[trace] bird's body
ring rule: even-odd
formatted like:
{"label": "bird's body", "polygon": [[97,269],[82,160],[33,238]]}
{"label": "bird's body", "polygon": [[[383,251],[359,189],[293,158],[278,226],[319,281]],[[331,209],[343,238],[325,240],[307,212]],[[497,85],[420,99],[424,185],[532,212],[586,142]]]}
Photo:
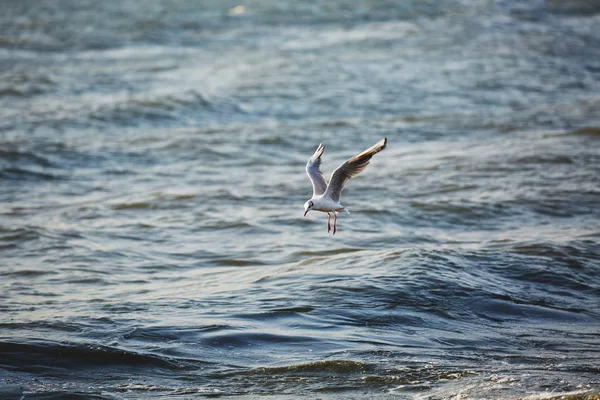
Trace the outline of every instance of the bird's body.
{"label": "bird's body", "polygon": [[309,201],[313,201],[313,207],[310,209],[324,212],[341,212],[345,210],[344,206],[334,201],[327,196],[322,195],[313,198]]}
{"label": "bird's body", "polygon": [[305,203],[305,208],[304,217],[311,210],[326,212],[328,215],[328,233],[331,229],[330,222],[331,212],[334,212],[334,218],[333,235],[336,231],[337,212],[349,212],[340,202],[341,193],[346,183],[353,177],[359,174],[368,164],[372,156],[385,148],[387,143],[386,137],[374,145],[355,156],[349,159],[335,170],[332,174],[328,185],[327,184],[320,169],[321,157],[324,151],[324,146],[320,144],[306,165],[306,171],[313,185],[313,197]]}

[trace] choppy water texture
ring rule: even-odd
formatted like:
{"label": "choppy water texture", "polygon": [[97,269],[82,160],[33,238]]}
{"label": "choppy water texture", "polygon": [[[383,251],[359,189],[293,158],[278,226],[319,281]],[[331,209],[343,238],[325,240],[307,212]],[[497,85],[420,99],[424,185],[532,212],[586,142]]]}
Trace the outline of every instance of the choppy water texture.
{"label": "choppy water texture", "polygon": [[[600,391],[600,4],[596,1],[450,1],[250,0],[240,5],[232,1],[4,1],[0,23],[0,398],[92,398],[103,399],[176,398],[273,395],[304,398],[548,398],[563,394],[582,399]],[[304,219],[302,205],[312,193],[303,165],[320,141],[326,145],[323,168],[328,175],[340,162],[387,135],[390,144],[347,188],[341,201],[354,212],[340,216],[336,236],[326,234],[326,215],[312,212]]]}

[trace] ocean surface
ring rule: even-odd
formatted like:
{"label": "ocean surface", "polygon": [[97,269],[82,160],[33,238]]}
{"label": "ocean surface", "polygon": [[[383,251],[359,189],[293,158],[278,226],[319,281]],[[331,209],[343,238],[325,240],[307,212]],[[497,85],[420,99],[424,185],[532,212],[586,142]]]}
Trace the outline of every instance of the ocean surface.
{"label": "ocean surface", "polygon": [[[235,0],[118,0],[6,0],[0,14],[0,399],[192,399],[205,397],[319,399],[505,399],[600,399],[600,2],[583,0],[473,1]],[[341,200],[353,213],[339,215],[336,236],[327,233],[325,213],[312,212],[303,218],[303,205],[313,192],[303,167],[320,142],[326,146],[322,167],[327,177],[340,163],[386,136],[389,144],[345,190]]]}

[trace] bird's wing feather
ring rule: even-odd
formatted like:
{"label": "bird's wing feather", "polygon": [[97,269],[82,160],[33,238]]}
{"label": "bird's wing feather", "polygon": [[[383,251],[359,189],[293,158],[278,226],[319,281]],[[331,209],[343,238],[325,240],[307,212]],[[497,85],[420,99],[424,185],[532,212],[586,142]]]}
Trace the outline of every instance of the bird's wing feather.
{"label": "bird's wing feather", "polygon": [[344,189],[344,185],[353,177],[357,175],[364,170],[372,156],[381,151],[386,147],[387,141],[386,137],[374,145],[351,158],[341,165],[333,172],[326,190],[325,195],[330,197],[333,200],[339,203],[342,190]]}
{"label": "bird's wing feather", "polygon": [[321,156],[324,151],[324,147],[321,143],[312,156],[309,160],[306,165],[306,172],[312,183],[313,189],[313,197],[321,195],[326,191],[327,185],[320,169],[321,160]]}

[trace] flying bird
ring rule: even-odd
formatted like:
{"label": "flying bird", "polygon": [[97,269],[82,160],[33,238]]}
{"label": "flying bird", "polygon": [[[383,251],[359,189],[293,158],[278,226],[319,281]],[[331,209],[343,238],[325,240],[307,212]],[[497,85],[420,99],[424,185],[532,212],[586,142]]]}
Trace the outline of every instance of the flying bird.
{"label": "flying bird", "polygon": [[306,172],[312,183],[313,189],[313,197],[304,204],[304,217],[311,210],[326,212],[328,216],[327,232],[331,231],[331,215],[332,211],[334,215],[333,230],[333,234],[336,234],[337,212],[349,212],[344,206],[340,204],[340,197],[346,183],[353,177],[357,175],[364,170],[372,156],[381,151],[386,147],[387,141],[386,137],[369,148],[349,159],[337,168],[332,174],[328,185],[326,182],[320,169],[321,157],[324,151],[324,147],[321,143],[309,160],[306,165]]}

